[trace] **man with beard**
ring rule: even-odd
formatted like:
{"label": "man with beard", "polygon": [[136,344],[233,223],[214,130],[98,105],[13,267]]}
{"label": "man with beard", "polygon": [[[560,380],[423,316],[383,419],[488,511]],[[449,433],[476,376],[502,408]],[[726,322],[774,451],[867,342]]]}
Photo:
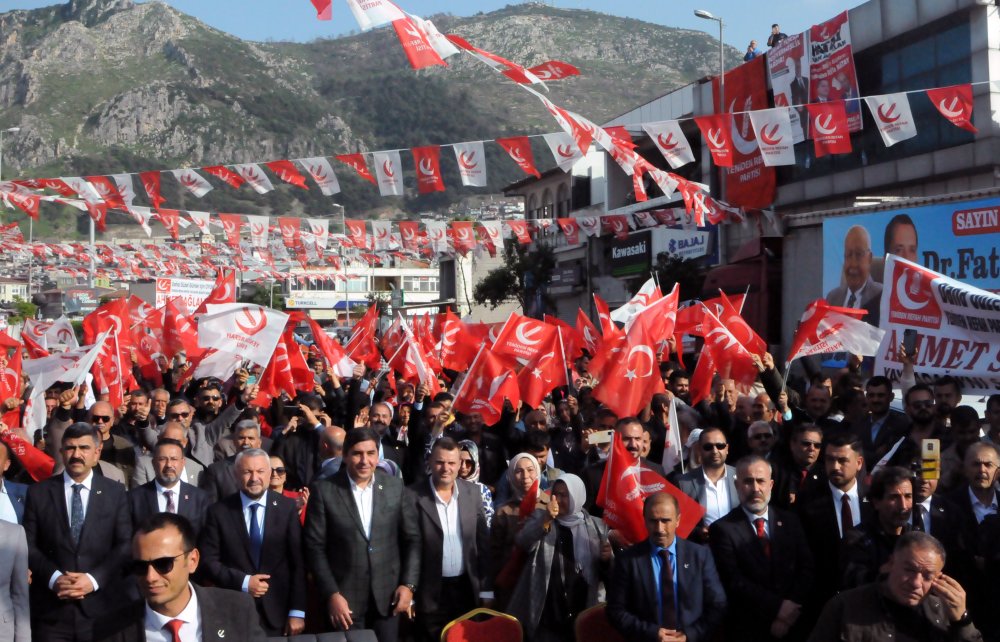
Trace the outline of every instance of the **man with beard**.
{"label": "man with beard", "polygon": [[911,423],[906,439],[891,457],[888,463],[892,465],[905,466],[921,456],[921,442],[925,439],[937,438],[942,440],[941,448],[946,448],[946,436],[935,420],[935,402],[933,393],[931,388],[925,384],[916,384],[907,390],[904,396],[904,410]]}
{"label": "man with beard", "polygon": [[257,396],[258,385],[247,386],[237,395],[235,401],[223,408],[224,400],[221,388],[218,384],[208,383],[198,390],[195,400],[195,412],[189,436],[193,456],[200,462],[207,465],[215,461],[214,448],[220,437],[235,424],[249,402]]}
{"label": "man with beard", "polygon": [[951,411],[961,403],[962,397],[961,385],[958,380],[949,375],[936,379],[933,385],[933,389],[937,419],[938,424],[944,427],[951,427]]}
{"label": "man with beard", "polygon": [[200,487],[206,492],[213,503],[238,492],[239,486],[233,474],[233,465],[239,452],[261,448],[261,441],[260,428],[254,420],[242,420],[237,423],[234,433],[237,454],[214,463],[206,469],[200,480]]}
{"label": "man with beard", "polygon": [[783,481],[780,485],[776,482],[776,501],[785,506],[807,501],[810,495],[820,490],[824,477],[823,464],[819,462],[823,439],[823,431],[817,426],[808,423],[796,425],[793,429],[789,439],[787,451],[780,453],[777,464],[782,471],[778,478]]}
{"label": "man with beard", "polygon": [[670,374],[668,380],[667,390],[686,404],[690,406],[690,376],[685,370],[673,370]]}
{"label": "man with beard", "polygon": [[205,513],[210,504],[208,497],[205,492],[189,483],[182,481],[181,474],[186,464],[181,441],[168,437],[162,437],[151,454],[151,463],[155,476],[153,480],[139,486],[134,486],[129,494],[130,511],[133,524],[139,524],[152,514],[166,512],[182,515],[190,521],[196,533],[200,532]]}
{"label": "man with beard", "polygon": [[[627,417],[619,420],[615,429],[620,435],[624,446],[641,466],[650,470],[662,477],[666,476],[661,466],[654,462],[641,458],[641,445],[643,438],[643,427],[640,421],[634,417]],[[593,516],[600,517],[604,510],[596,505],[596,500],[606,466],[606,459],[590,465],[585,468],[583,478],[587,492],[586,510]]]}
{"label": "man with beard", "polygon": [[735,486],[736,474],[735,468],[726,464],[729,446],[723,431],[718,428],[706,428],[700,434],[697,446],[701,451],[702,465],[683,474],[677,479],[677,486],[686,494],[698,502],[706,511],[702,521],[689,538],[697,542],[707,542],[709,526],[739,505],[739,497]]}
{"label": "man with beard", "polygon": [[770,464],[761,457],[752,454],[737,463],[737,488],[741,506],[710,526],[710,544],[729,603],[726,621],[727,639],[739,641],[755,641],[789,637],[795,640],[805,632],[796,626],[813,581],[813,562],[799,521],[794,514],[769,505],[773,486]]}
{"label": "man with beard", "polygon": [[888,467],[880,470],[873,476],[868,496],[874,511],[867,514],[860,528],[850,532],[845,536],[843,544],[843,571],[842,588],[853,588],[876,580],[880,577],[882,568],[894,550],[896,542],[902,534],[909,531],[913,500],[913,474],[903,467]]}
{"label": "man with beard", "polygon": [[874,376],[865,384],[865,393],[868,409],[867,420],[860,425],[850,427],[861,440],[868,473],[875,465],[909,429],[910,421],[906,415],[889,407],[894,397],[890,380],[883,376]]}
{"label": "man with beard", "polygon": [[151,404],[149,395],[145,390],[137,389],[129,392],[126,407],[126,413],[117,421],[112,430],[113,434],[125,438],[134,446],[141,442],[140,434],[148,427],[156,427],[156,423],[150,415]]}

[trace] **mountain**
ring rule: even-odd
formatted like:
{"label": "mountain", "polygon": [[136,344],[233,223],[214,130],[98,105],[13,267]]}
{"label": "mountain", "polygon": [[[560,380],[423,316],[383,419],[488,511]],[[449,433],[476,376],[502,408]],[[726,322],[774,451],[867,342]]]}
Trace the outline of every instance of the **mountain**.
{"label": "mountain", "polygon": [[[129,0],[72,0],[64,5],[0,13],[0,127],[20,126],[20,133],[4,137],[4,176],[77,176],[236,163],[410,147],[558,130],[539,102],[467,55],[451,57],[450,67],[412,71],[391,28],[307,43],[247,42],[211,27],[160,2],[136,4]],[[549,98],[598,122],[717,70],[718,43],[706,34],[597,13],[527,3],[469,17],[431,16],[442,33],[458,33],[477,46],[528,66],[556,58],[578,66],[582,76],[549,83]],[[352,176],[348,167],[336,167],[344,193],[336,197],[352,217],[402,209],[410,212],[438,210],[466,196],[494,191],[523,175],[496,146],[487,146],[492,190],[462,189],[450,150],[442,150],[447,192],[403,199],[382,199],[371,185]],[[235,191],[210,177],[216,188],[202,200],[188,195],[168,176],[162,180],[169,207],[248,213],[327,215],[334,210],[316,188],[306,191],[285,185],[261,197],[246,187]],[[40,234],[67,234],[77,215],[60,222],[56,216],[38,227]],[[551,164],[545,146],[537,146],[536,158],[543,167]],[[729,47],[727,63],[738,63],[740,53]]]}

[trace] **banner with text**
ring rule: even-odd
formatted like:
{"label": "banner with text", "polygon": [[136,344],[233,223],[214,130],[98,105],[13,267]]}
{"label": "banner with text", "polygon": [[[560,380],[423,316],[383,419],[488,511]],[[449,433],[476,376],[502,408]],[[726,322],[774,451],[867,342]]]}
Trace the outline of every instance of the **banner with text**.
{"label": "banner with text", "polygon": [[853,57],[848,13],[846,10],[837,16],[821,24],[812,26],[809,32],[810,67],[809,71],[810,89],[810,103],[822,103],[844,100],[850,132],[860,131],[862,127],[861,106],[860,96]]}
{"label": "banner with text", "polygon": [[774,96],[775,107],[788,106],[798,106],[790,112],[794,143],[801,143],[805,138],[805,125],[808,121],[804,106],[809,102],[809,60],[807,56],[808,46],[807,33],[790,35],[782,40],[773,48],[767,52],[768,72]]}

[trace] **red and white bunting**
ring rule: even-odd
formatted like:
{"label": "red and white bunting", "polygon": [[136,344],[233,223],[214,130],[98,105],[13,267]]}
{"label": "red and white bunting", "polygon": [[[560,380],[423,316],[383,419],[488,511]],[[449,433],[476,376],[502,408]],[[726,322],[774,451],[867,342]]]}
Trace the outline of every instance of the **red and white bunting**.
{"label": "red and white bunting", "polygon": [[772,109],[751,111],[749,115],[763,160],[766,166],[795,165],[794,136],[791,124],[789,107],[780,107]]}
{"label": "red and white bunting", "polygon": [[424,33],[429,43],[437,54],[442,59],[446,59],[451,56],[458,54],[459,50],[437,29],[433,22],[412,14],[406,14]]}
{"label": "red and white bunting", "polygon": [[558,218],[557,223],[565,236],[569,245],[576,245],[580,243],[580,227],[576,218]]}
{"label": "red and white bunting", "polygon": [[527,221],[521,220],[508,220],[506,223],[512,234],[519,244],[526,245],[531,244],[531,238],[528,229]]}
{"label": "red and white bunting", "polygon": [[141,172],[139,176],[149,200],[153,207],[159,207],[165,202],[160,193],[160,172],[156,171]]}
{"label": "red and white bunting", "polygon": [[583,155],[577,147],[572,136],[564,132],[559,133],[550,133],[542,136],[548,146],[558,167],[565,172],[569,172],[576,163],[583,158]]}
{"label": "red and white bunting", "polygon": [[415,221],[401,221],[398,223],[401,239],[401,244],[404,249],[408,251],[415,252],[419,251],[419,223]]}
{"label": "red and white bunting", "polygon": [[447,254],[449,249],[446,228],[446,224],[442,221],[435,221],[425,220],[424,223],[428,238],[429,245],[432,252],[440,254]]}
{"label": "red and white bunting", "polygon": [[391,241],[390,239],[392,222],[387,220],[372,220],[371,224],[374,241],[373,249],[377,252],[390,250]]}
{"label": "red and white bunting", "polygon": [[238,174],[227,167],[220,165],[215,166],[207,166],[200,168],[205,172],[221,180],[234,189],[239,189],[246,181]]}
{"label": "red and white bunting", "polygon": [[325,196],[331,196],[340,192],[341,190],[339,183],[334,171],[327,158],[323,157],[312,157],[296,160],[300,167],[310,175]]}
{"label": "red and white bunting", "polygon": [[916,136],[917,130],[910,106],[908,97],[905,92],[891,94],[866,97],[865,100],[881,135],[884,143],[887,147]]}
{"label": "red and white bunting", "polygon": [[440,167],[440,146],[425,146],[411,149],[416,169],[417,186],[419,194],[425,194],[446,190],[443,180]]}
{"label": "red and white bunting", "polygon": [[317,19],[327,21],[332,20],[332,0],[311,0],[317,12]]}
{"label": "red and white bunting", "polygon": [[237,214],[232,214],[220,213],[219,218],[222,223],[224,232],[229,246],[233,248],[239,248],[241,231],[243,223],[243,219],[241,215]]}
{"label": "red and white bunting", "polygon": [[673,169],[676,169],[694,161],[694,155],[689,142],[684,134],[678,121],[665,121],[654,123],[642,124],[643,129],[650,137],[658,149]]}
{"label": "red and white bunting", "polygon": [[309,231],[312,236],[317,247],[326,250],[329,237],[329,220],[325,219],[307,218],[306,221]]}
{"label": "red and white bunting", "polygon": [[403,18],[393,21],[392,25],[411,67],[416,70],[434,66],[448,66],[431,44],[429,36],[415,21],[405,15]]}
{"label": "red and white bunting", "polygon": [[253,163],[247,164],[238,164],[233,166],[235,171],[259,194],[268,193],[274,189],[270,180],[259,166]]}
{"label": "red and white bunting", "polygon": [[135,191],[131,174],[115,174],[110,176],[115,185],[117,192],[126,208],[131,207],[135,197]]}
{"label": "red and white bunting", "polygon": [[601,232],[601,216],[581,216],[576,217],[580,228],[587,237],[599,236]]}
{"label": "red and white bunting", "polygon": [[269,244],[269,217],[257,215],[246,215],[247,222],[250,228],[251,245],[255,248],[267,248]]}
{"label": "red and white bunting", "polygon": [[285,247],[290,249],[295,248],[301,245],[301,219],[297,217],[278,217],[278,225],[280,230],[283,243]]}
{"label": "red and white bunting", "polygon": [[475,249],[476,243],[473,228],[473,223],[470,221],[452,221],[451,227],[453,233],[454,245],[455,251],[465,257],[471,251]]}
{"label": "red and white bunting", "polygon": [[335,157],[338,160],[354,169],[360,177],[376,185],[375,177],[371,174],[363,154],[359,153],[351,154],[339,155]]}
{"label": "red and white bunting", "polygon": [[212,185],[203,177],[194,170],[189,169],[178,169],[170,170],[173,175],[179,183],[197,198],[202,198],[213,189]]}
{"label": "red and white bunting", "polygon": [[388,24],[406,17],[405,13],[390,0],[346,0],[349,8],[363,31],[367,31]]}
{"label": "red and white bunting", "polygon": [[711,154],[714,164],[720,167],[732,167],[734,160],[734,149],[732,137],[732,113],[724,113],[693,118],[701,133]]}
{"label": "red and white bunting", "polygon": [[291,161],[285,160],[276,160],[265,163],[265,166],[277,175],[283,181],[290,184],[304,189],[308,189],[305,178],[295,167]]}
{"label": "red and white bunting", "polygon": [[572,76],[576,76],[580,75],[579,69],[568,63],[556,60],[551,60],[527,69],[542,81],[560,80]]}
{"label": "red and white bunting", "polygon": [[187,213],[190,218],[201,234],[205,235],[210,234],[210,216],[209,212],[193,211],[188,210]]}
{"label": "red and white bunting", "polygon": [[463,185],[474,187],[487,187],[487,177],[484,145],[482,141],[473,141],[475,142],[455,143],[453,147]]}
{"label": "red and white bunting", "polygon": [[973,102],[972,88],[970,84],[964,84],[926,90],[926,94],[939,112],[954,125],[973,133],[977,133],[977,128],[973,126],[971,120],[973,112]]}
{"label": "red and white bunting", "polygon": [[496,253],[503,248],[502,227],[502,221],[482,221],[479,225],[481,236],[485,245],[491,256],[496,256]]}
{"label": "red and white bunting", "polygon": [[76,193],[78,196],[88,203],[103,203],[103,200],[93,185],[80,177],[60,177],[60,180]]}
{"label": "red and white bunting", "polygon": [[367,234],[366,221],[355,219],[345,219],[345,233],[352,246],[359,249],[363,249],[367,247]]}
{"label": "red and white bunting", "polygon": [[373,153],[377,185],[382,196],[402,196],[404,192],[401,161],[399,151],[381,151]]}
{"label": "red and white bunting", "polygon": [[536,168],[530,140],[527,136],[496,139],[496,143],[500,145],[508,154],[511,158],[524,172],[537,178],[541,176]]}
{"label": "red and white bunting", "polygon": [[809,133],[814,141],[814,150],[817,158],[830,154],[849,154],[852,150],[849,132],[849,126],[844,101],[834,101],[826,103],[812,103],[807,105],[810,126]]}

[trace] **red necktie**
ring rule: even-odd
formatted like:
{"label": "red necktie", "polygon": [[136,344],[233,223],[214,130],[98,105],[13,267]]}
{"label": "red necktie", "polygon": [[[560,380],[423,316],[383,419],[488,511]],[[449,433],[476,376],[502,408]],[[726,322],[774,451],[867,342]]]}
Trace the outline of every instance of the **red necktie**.
{"label": "red necktie", "polygon": [[164,625],[164,628],[169,630],[172,636],[172,642],[181,642],[180,633],[180,629],[184,623],[182,620],[177,619],[173,619],[168,622]]}
{"label": "red necktie", "polygon": [[842,508],[841,513],[841,521],[842,539],[854,526],[853,517],[850,499],[848,495],[844,493],[841,499]]}
{"label": "red necktie", "polygon": [[765,530],[765,520],[762,518],[757,518],[755,521],[757,536],[761,542],[766,556],[769,557],[771,552],[769,539]]}

